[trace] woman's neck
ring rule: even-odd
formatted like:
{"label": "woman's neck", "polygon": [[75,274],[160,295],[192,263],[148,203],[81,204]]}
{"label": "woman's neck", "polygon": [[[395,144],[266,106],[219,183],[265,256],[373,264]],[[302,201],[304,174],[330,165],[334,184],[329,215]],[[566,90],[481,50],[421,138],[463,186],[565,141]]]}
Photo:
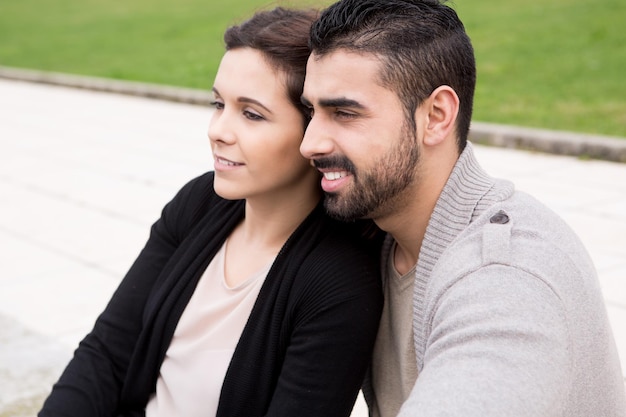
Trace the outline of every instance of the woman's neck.
{"label": "woman's neck", "polygon": [[233,230],[226,243],[225,275],[227,283],[232,286],[236,286],[275,258],[289,237],[317,205],[321,197],[320,191],[315,187],[308,187],[309,192],[297,192],[292,195],[281,198],[277,196],[270,198],[254,198],[246,200],[244,220]]}
{"label": "woman's neck", "polygon": [[299,225],[310,213],[320,201],[321,193],[315,186],[287,195],[247,199],[245,207],[245,217],[241,225],[241,231],[248,242],[254,242],[258,244],[280,248]]}

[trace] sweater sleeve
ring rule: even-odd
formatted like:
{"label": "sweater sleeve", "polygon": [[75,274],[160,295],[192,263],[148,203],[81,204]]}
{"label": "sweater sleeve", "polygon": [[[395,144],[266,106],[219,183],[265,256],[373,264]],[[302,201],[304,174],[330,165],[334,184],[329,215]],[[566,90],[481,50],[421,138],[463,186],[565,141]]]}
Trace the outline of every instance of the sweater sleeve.
{"label": "sweater sleeve", "polygon": [[116,290],[105,309],[97,319],[93,329],[80,343],[69,363],[47,399],[38,415],[41,417],[56,416],[114,416],[119,406],[119,399],[127,368],[134,349],[135,343],[142,329],[142,315],[147,301],[160,273],[192,226],[194,213],[189,213],[197,207],[198,195],[206,195],[205,188],[211,184],[209,174],[192,181],[180,190],[173,200],[166,205],[159,220],[152,226],[148,241]]}
{"label": "sweater sleeve", "polygon": [[569,353],[571,346],[567,322],[562,302],[546,283],[529,272],[507,265],[494,264],[480,269],[460,279],[440,297],[427,318],[427,334],[423,367],[408,400],[403,405],[399,417],[418,415],[431,417],[438,416],[458,416],[479,417],[514,415],[521,417],[539,416],[546,417],[563,415],[563,404],[569,389],[571,366]]}
{"label": "sweater sleeve", "polygon": [[297,306],[292,332],[275,390],[266,415],[272,417],[349,416],[352,409],[369,363],[382,307],[382,299],[378,261],[364,252],[338,247],[335,243],[319,245],[321,249],[308,257],[300,268],[299,285],[293,293],[292,303]]}

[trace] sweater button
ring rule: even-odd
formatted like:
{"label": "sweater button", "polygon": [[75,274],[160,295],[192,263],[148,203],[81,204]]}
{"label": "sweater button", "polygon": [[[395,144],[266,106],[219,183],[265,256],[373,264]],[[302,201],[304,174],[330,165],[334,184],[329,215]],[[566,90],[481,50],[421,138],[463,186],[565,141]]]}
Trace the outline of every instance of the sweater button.
{"label": "sweater button", "polygon": [[509,218],[508,216],[504,211],[500,210],[499,212],[494,215],[490,218],[490,223],[495,224],[504,224],[508,223],[510,219]]}

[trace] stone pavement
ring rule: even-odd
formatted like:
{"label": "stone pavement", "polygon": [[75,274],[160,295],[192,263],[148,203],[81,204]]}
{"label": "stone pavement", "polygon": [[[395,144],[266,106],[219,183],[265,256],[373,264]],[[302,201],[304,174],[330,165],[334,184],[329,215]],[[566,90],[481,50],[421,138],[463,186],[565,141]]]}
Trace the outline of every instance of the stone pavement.
{"label": "stone pavement", "polygon": [[[0,80],[0,417],[32,416],[71,355],[73,349],[90,327],[147,238],[149,227],[158,216],[161,208],[187,180],[211,168],[210,150],[206,132],[211,110],[200,106],[12,81]],[[492,175],[512,179],[518,187],[538,197],[560,214],[581,236],[596,263],[626,376],[626,164],[587,160],[507,149],[476,146],[478,158]],[[359,417],[368,415],[360,399],[352,416]]]}

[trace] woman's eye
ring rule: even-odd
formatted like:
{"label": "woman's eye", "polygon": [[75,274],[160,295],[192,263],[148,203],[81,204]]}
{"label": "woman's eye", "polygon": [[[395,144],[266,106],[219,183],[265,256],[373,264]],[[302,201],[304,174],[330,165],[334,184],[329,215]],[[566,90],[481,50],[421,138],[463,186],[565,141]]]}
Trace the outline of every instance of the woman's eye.
{"label": "woman's eye", "polygon": [[223,103],[219,101],[213,101],[211,104],[211,106],[215,108],[217,110],[222,110],[224,107],[224,103]]}
{"label": "woman's eye", "polygon": [[264,120],[264,117],[256,113],[249,110],[244,110],[244,112],[243,113],[246,118],[253,121],[257,121]]}

